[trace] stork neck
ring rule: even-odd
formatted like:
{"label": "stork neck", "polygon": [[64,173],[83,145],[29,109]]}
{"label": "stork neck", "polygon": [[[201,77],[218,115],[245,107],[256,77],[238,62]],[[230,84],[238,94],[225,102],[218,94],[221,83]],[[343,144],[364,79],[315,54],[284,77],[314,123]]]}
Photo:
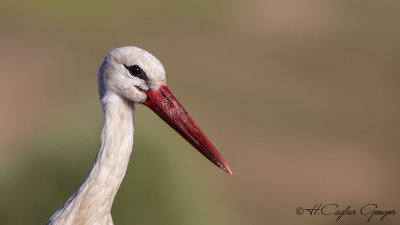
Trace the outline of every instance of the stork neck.
{"label": "stork neck", "polygon": [[100,147],[93,165],[89,173],[84,182],[77,191],[59,211],[61,210],[60,214],[66,214],[59,217],[66,216],[66,220],[71,221],[67,224],[95,224],[90,221],[99,221],[99,217],[106,217],[105,220],[112,224],[111,216],[110,212],[114,198],[124,177],[132,150],[133,143],[134,119],[133,115],[134,111],[134,105],[130,102],[116,95],[105,95],[102,100],[104,112],[104,121]]}

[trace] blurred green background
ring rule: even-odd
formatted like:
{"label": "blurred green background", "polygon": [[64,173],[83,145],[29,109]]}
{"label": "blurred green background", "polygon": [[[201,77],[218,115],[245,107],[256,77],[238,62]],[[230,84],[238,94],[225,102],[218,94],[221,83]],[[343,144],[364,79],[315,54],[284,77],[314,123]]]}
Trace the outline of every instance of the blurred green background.
{"label": "blurred green background", "polygon": [[[297,216],[296,207],[312,207],[316,204],[337,203],[343,209],[348,205],[357,208],[368,203],[377,203],[382,210],[394,209],[400,211],[399,149],[400,145],[400,5],[398,1],[349,0],[323,1],[252,0],[192,1],[36,1],[0,1],[0,4],[0,218],[0,224],[44,224],[50,217],[75,191],[88,173],[97,151],[102,125],[102,113],[97,94],[96,72],[106,53],[113,48],[132,45],[145,49],[160,59],[166,69],[169,87],[222,154],[234,173],[229,176],[210,163],[148,109],[137,105],[135,124],[135,143],[128,171],[115,200],[112,213],[115,224],[225,225],[304,224],[365,224],[367,218],[362,216],[343,217],[339,222],[332,216]],[[369,224],[400,224],[400,214],[384,218],[382,223],[375,217]]]}

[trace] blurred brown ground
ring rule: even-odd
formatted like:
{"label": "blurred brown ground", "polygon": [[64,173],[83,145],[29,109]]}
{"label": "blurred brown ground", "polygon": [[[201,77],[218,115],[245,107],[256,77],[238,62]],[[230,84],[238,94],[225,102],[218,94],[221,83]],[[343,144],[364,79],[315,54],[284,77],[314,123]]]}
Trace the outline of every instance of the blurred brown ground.
{"label": "blurred brown ground", "polygon": [[[74,191],[86,175],[95,155],[102,122],[101,108],[98,102],[95,73],[107,51],[116,47],[133,45],[146,49],[160,59],[166,69],[169,87],[217,147],[233,170],[233,176],[227,176],[205,160],[145,107],[137,107],[134,153],[128,175],[114,204],[113,217],[116,224],[131,224],[136,221],[147,224],[354,224],[365,224],[366,217],[358,215],[336,221],[334,216],[297,216],[296,207],[311,207],[316,204],[337,203],[344,209],[347,205],[357,208],[368,203],[376,203],[383,209],[400,209],[399,151],[400,143],[400,28],[400,4],[395,1],[286,1],[170,1],[150,1],[146,3],[93,1],[89,2],[7,1],[0,3],[0,105],[0,215],[0,224],[26,224],[33,221],[43,224],[51,215]],[[398,215],[386,217],[381,223],[375,217],[369,224],[400,224]],[[140,190],[147,188],[154,199],[142,199]],[[151,142],[161,142],[158,147]]]}

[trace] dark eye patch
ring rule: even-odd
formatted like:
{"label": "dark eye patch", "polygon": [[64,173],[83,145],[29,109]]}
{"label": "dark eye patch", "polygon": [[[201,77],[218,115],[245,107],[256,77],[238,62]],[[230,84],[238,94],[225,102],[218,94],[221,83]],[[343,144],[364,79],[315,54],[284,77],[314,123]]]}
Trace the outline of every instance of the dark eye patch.
{"label": "dark eye patch", "polygon": [[148,81],[148,78],[145,72],[137,65],[132,65],[130,66],[124,65],[125,67],[129,72],[132,76],[138,77],[138,78],[143,80]]}

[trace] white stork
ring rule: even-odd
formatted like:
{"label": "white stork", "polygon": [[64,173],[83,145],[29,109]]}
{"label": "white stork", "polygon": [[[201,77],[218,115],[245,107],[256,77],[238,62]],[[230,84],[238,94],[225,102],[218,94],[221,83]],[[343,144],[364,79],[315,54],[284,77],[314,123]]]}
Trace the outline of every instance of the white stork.
{"label": "white stork", "polygon": [[174,129],[202,154],[221,169],[231,174],[231,170],[216,149],[169,90],[166,85],[166,78],[164,68],[158,59],[146,51],[136,47],[122,47],[110,51],[105,58],[97,73],[99,94],[104,113],[104,121],[99,150],[89,173],[81,186],[53,215],[47,223],[53,225],[113,225],[111,210],[114,198],[124,177],[132,150],[133,142],[135,102],[145,104]]}

